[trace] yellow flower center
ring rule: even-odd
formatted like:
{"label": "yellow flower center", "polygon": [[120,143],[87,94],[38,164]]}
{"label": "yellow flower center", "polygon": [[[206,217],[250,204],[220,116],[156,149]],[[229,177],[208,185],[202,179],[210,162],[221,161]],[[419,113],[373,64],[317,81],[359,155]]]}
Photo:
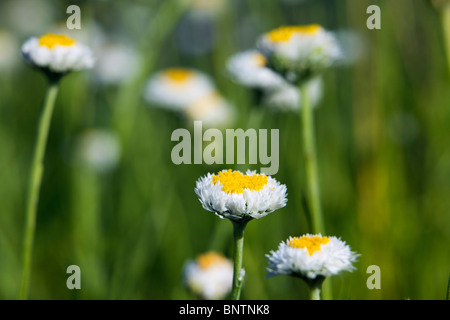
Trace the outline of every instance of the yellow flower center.
{"label": "yellow flower center", "polygon": [[331,240],[327,237],[315,236],[309,237],[311,236],[304,236],[300,237],[296,237],[290,240],[288,243],[289,246],[295,248],[305,248],[307,249],[310,256],[316,251],[320,251],[321,247],[319,247],[323,244],[326,244]]}
{"label": "yellow flower center", "polygon": [[215,185],[219,180],[222,185],[222,190],[227,193],[243,193],[245,188],[251,191],[259,191],[268,183],[268,179],[266,175],[262,174],[256,174],[251,176],[245,175],[237,171],[233,171],[230,169],[224,172],[219,172],[218,175],[214,175],[212,180]]}
{"label": "yellow flower center", "polygon": [[256,53],[253,56],[253,60],[256,66],[261,67],[263,67],[267,65],[267,59],[262,54]]}
{"label": "yellow flower center", "polygon": [[208,252],[197,257],[196,261],[199,267],[204,270],[209,268],[214,265],[226,262],[227,260],[226,258],[219,254],[214,252]]}
{"label": "yellow flower center", "polygon": [[283,26],[278,28],[271,31],[267,34],[269,38],[272,42],[286,42],[290,40],[291,36],[295,34],[312,35],[318,32],[321,28],[321,26],[317,24],[310,24],[312,25],[294,26]]}
{"label": "yellow flower center", "polygon": [[51,49],[58,45],[60,46],[64,46],[68,47],[73,45],[77,42],[76,41],[64,35],[56,34],[47,34],[45,35],[40,37],[39,40],[39,45],[41,46],[45,46]]}
{"label": "yellow flower center", "polygon": [[172,68],[164,71],[164,75],[172,81],[173,83],[178,84],[182,84],[186,82],[189,78],[193,76],[194,72],[193,71],[179,68]]}

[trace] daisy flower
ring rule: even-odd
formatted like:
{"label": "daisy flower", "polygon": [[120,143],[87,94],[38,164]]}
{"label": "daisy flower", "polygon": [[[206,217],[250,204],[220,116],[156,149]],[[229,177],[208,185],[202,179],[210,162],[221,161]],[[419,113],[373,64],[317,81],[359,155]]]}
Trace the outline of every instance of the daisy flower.
{"label": "daisy flower", "polygon": [[33,37],[27,40],[22,47],[22,54],[26,61],[32,65],[46,72],[60,75],[65,74],[71,71],[76,71],[93,68],[95,60],[92,52],[89,47],[79,43],[73,39],[65,35],[59,34],[45,34],[39,38]]}
{"label": "daisy flower", "polygon": [[268,60],[270,67],[276,71],[282,73],[289,81],[298,83],[307,79],[333,64],[341,55],[341,51],[337,41],[334,35],[317,24],[297,26],[283,26],[273,30],[263,35],[258,42],[258,47],[262,54],[264,54]]}
{"label": "daisy flower", "polygon": [[162,71],[152,76],[147,83],[144,92],[144,98],[150,103],[175,111],[179,111],[188,119],[194,121],[198,120],[203,122],[204,126],[222,126],[231,123],[234,119],[234,109],[223,96],[220,95],[210,77],[205,74],[195,70],[186,68],[171,68]]}
{"label": "daisy flower", "polygon": [[287,84],[283,77],[271,69],[267,67],[267,61],[266,57],[256,50],[249,50],[237,54],[233,56],[228,60],[227,69],[235,81],[247,87],[266,90],[269,89],[279,88]]}
{"label": "daisy flower", "polygon": [[170,68],[159,72],[152,76],[148,81],[144,90],[144,97],[147,101],[172,110],[182,110],[204,97],[205,95],[210,94],[215,91],[215,87],[211,79],[206,75],[196,70],[185,68]]}
{"label": "daisy flower", "polygon": [[243,256],[244,232],[247,224],[250,220],[261,218],[274,211],[285,206],[287,201],[286,186],[281,184],[271,177],[263,174],[258,174],[250,170],[245,174],[231,170],[224,170],[216,174],[209,173],[197,181],[195,191],[203,207],[207,210],[213,212],[221,218],[227,218],[233,223],[233,282],[231,298],[234,300],[239,300],[245,273],[242,268]]}
{"label": "daisy flower", "polygon": [[343,241],[333,236],[327,236],[306,234],[300,237],[290,237],[284,242],[280,244],[277,251],[272,251],[267,256],[268,265],[266,268],[268,272],[267,276],[270,277],[278,275],[290,275],[299,277],[306,281],[312,289],[318,289],[320,294],[320,286],[325,278],[339,273],[345,271],[350,271],[354,270],[353,264],[359,255],[352,251],[348,245]]}
{"label": "daisy flower", "polygon": [[209,252],[204,254],[199,255],[195,260],[191,260],[186,263],[183,269],[183,283],[188,290],[201,299],[210,300],[216,300],[225,298],[230,293],[232,288],[233,272],[233,265],[231,261],[219,253],[213,252]]}
{"label": "daisy flower", "polygon": [[224,170],[216,174],[209,173],[197,181],[195,191],[204,209],[213,212],[222,218],[226,218],[237,221],[248,221],[252,219],[258,219],[265,216],[270,213],[285,206],[287,202],[287,191],[286,186],[281,184],[273,178],[250,170],[243,174],[239,171],[234,171],[230,170]]}
{"label": "daisy flower", "polygon": [[[313,229],[314,234],[324,232],[324,227],[321,204],[317,160],[316,156],[314,119],[309,89],[314,78],[341,58],[341,49],[335,36],[317,24],[309,25],[283,26],[266,33],[259,38],[257,46],[261,53],[267,58],[269,67],[281,74],[289,82],[298,87],[299,93],[299,105],[301,105],[301,117],[302,143],[307,180],[307,205],[311,213]],[[279,100],[279,96],[274,96],[275,101]],[[295,96],[290,92],[291,97]]]}
{"label": "daisy flower", "polygon": [[29,179],[29,190],[27,202],[23,251],[23,263],[22,278],[20,288],[19,299],[26,299],[28,295],[29,283],[31,271],[31,262],[39,195],[44,169],[44,160],[49,131],[56,100],[59,88],[59,83],[63,76],[71,71],[86,69],[93,67],[94,63],[93,55],[91,51],[88,47],[78,43],[68,36],[57,34],[46,34],[38,38],[32,37],[24,43],[22,47],[22,55],[28,63],[44,72],[48,81],[48,86],[43,105],[37,131]]}

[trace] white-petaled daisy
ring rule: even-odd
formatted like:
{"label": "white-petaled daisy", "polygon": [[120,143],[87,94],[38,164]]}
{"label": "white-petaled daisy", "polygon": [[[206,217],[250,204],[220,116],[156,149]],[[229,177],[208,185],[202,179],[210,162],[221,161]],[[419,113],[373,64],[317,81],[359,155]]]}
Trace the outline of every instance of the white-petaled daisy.
{"label": "white-petaled daisy", "polygon": [[230,170],[224,170],[216,174],[209,173],[197,181],[195,191],[203,207],[207,210],[213,212],[222,218],[227,218],[234,221],[243,222],[263,217],[272,212],[285,206],[287,202],[287,188],[271,177],[263,174],[258,174],[254,171],[248,170],[245,175],[238,171],[234,171]]}
{"label": "white-petaled daisy", "polygon": [[267,61],[266,57],[256,50],[249,50],[236,54],[230,58],[227,64],[227,68],[234,80],[239,83],[247,87],[265,90],[279,88],[287,84],[286,83],[285,79],[279,74],[267,67]]}
{"label": "white-petaled daisy", "polygon": [[22,47],[22,54],[27,61],[34,66],[41,69],[46,72],[57,74],[64,74],[71,71],[77,71],[92,68],[95,61],[94,56],[90,48],[65,35],[59,34],[45,34],[39,38],[33,37],[27,40]]}
{"label": "white-petaled daisy", "polygon": [[297,276],[307,281],[316,279],[318,277],[326,277],[338,274],[343,271],[350,271],[354,270],[353,264],[359,255],[352,251],[347,244],[334,236],[328,236],[306,234],[300,237],[291,237],[280,244],[277,251],[271,251],[270,254],[266,255],[268,263],[267,269],[269,277],[277,275],[290,275]]}
{"label": "white-petaled daisy", "polygon": [[116,134],[106,129],[89,129],[81,134],[78,138],[76,146],[76,155],[75,153],[77,163],[83,166],[91,169],[99,173],[105,173],[110,171],[116,167],[120,160],[121,156],[121,145]]}
{"label": "white-petaled daisy", "polygon": [[233,265],[231,261],[221,254],[214,252],[209,252],[204,254],[199,255],[195,260],[191,260],[186,263],[183,269],[183,283],[189,291],[201,299],[210,300],[216,300],[225,298],[230,293],[232,288],[233,272]]}
{"label": "white-petaled daisy", "polygon": [[214,84],[208,76],[198,71],[187,68],[170,68],[157,73],[150,78],[147,83],[144,90],[144,98],[150,103],[151,103],[174,110],[182,110],[209,94],[215,91]]}
{"label": "white-petaled daisy", "polygon": [[229,104],[227,100],[216,91],[212,91],[214,92],[209,93],[197,100],[192,103],[186,107],[185,112],[186,116],[192,121],[202,121],[202,124],[207,127],[211,127],[218,126],[223,127],[233,122],[235,115],[235,109]]}
{"label": "white-petaled daisy", "polygon": [[[269,107],[277,110],[284,111],[298,111],[301,107],[301,94],[298,89],[294,86],[290,84],[287,84],[278,89],[268,91],[264,97],[264,104]],[[309,98],[310,102],[313,107],[317,106],[322,97],[322,81],[320,77],[315,77],[317,78],[312,79],[306,84]]]}
{"label": "white-petaled daisy", "polygon": [[297,26],[282,26],[263,35],[258,42],[258,49],[267,57],[270,67],[284,75],[290,82],[299,82],[309,78],[324,69],[332,65],[341,55],[341,51],[337,41],[334,35],[317,24]]}

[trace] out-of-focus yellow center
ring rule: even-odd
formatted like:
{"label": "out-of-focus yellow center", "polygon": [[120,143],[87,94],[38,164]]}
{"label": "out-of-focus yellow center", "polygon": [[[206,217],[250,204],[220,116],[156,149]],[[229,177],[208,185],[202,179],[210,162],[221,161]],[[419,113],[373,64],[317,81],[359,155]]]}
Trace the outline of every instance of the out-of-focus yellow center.
{"label": "out-of-focus yellow center", "polygon": [[214,252],[208,252],[197,257],[196,261],[199,267],[204,270],[209,268],[214,265],[226,262],[227,260],[226,258],[219,254]]}
{"label": "out-of-focus yellow center", "polygon": [[320,251],[321,247],[319,247],[323,244],[327,244],[330,240],[328,237],[312,236],[313,237],[307,236],[304,236],[300,237],[296,237],[290,240],[288,243],[289,246],[295,248],[305,248],[307,249],[310,256],[316,251]]}
{"label": "out-of-focus yellow center", "polygon": [[255,53],[253,56],[254,61],[255,65],[259,67],[263,67],[267,65],[267,59],[263,55],[259,53]]}
{"label": "out-of-focus yellow center", "polygon": [[291,36],[295,34],[312,35],[318,32],[321,28],[321,26],[317,24],[310,24],[312,25],[290,26],[283,26],[273,30],[268,33],[267,35],[272,42],[286,42],[290,40]]}
{"label": "out-of-focus yellow center", "polygon": [[168,78],[173,82],[177,84],[182,84],[186,82],[187,80],[193,76],[194,72],[190,70],[178,68],[172,68],[164,71],[164,75]]}
{"label": "out-of-focus yellow center", "polygon": [[76,41],[64,35],[58,34],[48,34],[41,36],[39,39],[39,45],[41,46],[45,46],[51,49],[58,45],[60,46],[64,46],[68,47],[73,45],[77,42]]}
{"label": "out-of-focus yellow center", "polygon": [[237,171],[233,171],[230,169],[224,172],[219,172],[218,175],[214,175],[212,180],[215,185],[219,180],[222,185],[222,190],[227,193],[243,193],[245,188],[251,191],[258,191],[262,189],[268,183],[268,179],[266,175],[262,174],[256,174],[251,176],[245,175]]}

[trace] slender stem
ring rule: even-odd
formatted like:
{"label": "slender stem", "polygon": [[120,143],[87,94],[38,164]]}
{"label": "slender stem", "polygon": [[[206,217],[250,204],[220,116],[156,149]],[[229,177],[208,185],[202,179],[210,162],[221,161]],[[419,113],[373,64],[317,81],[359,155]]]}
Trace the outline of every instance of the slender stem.
{"label": "slender stem", "polygon": [[55,80],[50,80],[39,122],[38,131],[35,147],[29,182],[29,192],[27,202],[26,221],[23,248],[23,270],[19,298],[21,300],[27,299],[29,286],[29,282],[31,270],[33,242],[35,231],[36,215],[39,197],[39,193],[44,169],[43,162],[52,115],[58,91],[58,87],[59,81]]}
{"label": "slender stem", "polygon": [[321,300],[320,296],[321,290],[321,288],[319,287],[313,287],[315,288],[311,288],[310,293],[310,300]]}
{"label": "slender stem", "polygon": [[310,288],[310,300],[321,300],[321,292],[322,284],[325,279],[324,277],[320,276],[315,279],[307,282]]}
{"label": "slender stem", "polygon": [[[304,157],[307,182],[307,201],[312,223],[312,233],[325,235],[325,231],[321,202],[317,160],[316,155],[315,130],[313,110],[310,101],[307,88],[309,82],[304,82],[300,85],[301,103],[301,119]],[[332,283],[329,281],[324,285],[322,294],[324,299],[331,300],[332,298]]]}
{"label": "slender stem", "polygon": [[233,277],[232,296],[232,300],[239,300],[244,279],[242,272],[243,251],[244,239],[244,232],[247,222],[240,222],[232,221],[233,225],[233,258],[234,262],[233,269]]}
{"label": "slender stem", "polygon": [[307,199],[308,205],[312,219],[312,225],[313,233],[325,233],[322,214],[320,195],[320,190],[318,174],[318,168],[316,156],[315,135],[314,130],[315,132],[314,120],[312,107],[309,99],[307,87],[307,82],[305,82],[300,85],[301,100],[301,114],[304,158],[306,170],[307,186]]}

